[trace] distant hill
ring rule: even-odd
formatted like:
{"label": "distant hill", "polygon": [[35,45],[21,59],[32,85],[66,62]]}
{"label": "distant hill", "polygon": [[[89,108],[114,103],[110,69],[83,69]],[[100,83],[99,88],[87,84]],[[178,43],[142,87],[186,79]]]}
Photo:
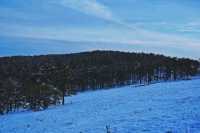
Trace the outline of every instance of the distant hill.
{"label": "distant hill", "polygon": [[26,56],[4,57],[0,58],[0,113],[3,114],[7,112],[14,111],[20,108],[35,110],[45,109],[50,105],[64,103],[64,96],[74,94],[81,91],[115,87],[132,84],[149,84],[153,82],[184,79],[188,79],[198,73],[199,66],[199,62],[191,59],[166,57],[162,55],[139,53],[133,53],[114,51],[94,51],[92,52],[86,52],[73,54],[53,55],[31,56]]}

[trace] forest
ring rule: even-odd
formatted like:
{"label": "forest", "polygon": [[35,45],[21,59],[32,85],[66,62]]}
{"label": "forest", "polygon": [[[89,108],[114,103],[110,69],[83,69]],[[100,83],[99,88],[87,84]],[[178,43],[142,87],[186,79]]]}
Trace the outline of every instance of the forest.
{"label": "forest", "polygon": [[169,57],[161,55],[140,53],[123,52],[115,51],[94,51],[90,52],[86,52],[70,54],[56,55],[26,56],[0,57],[0,114],[4,114],[20,110],[29,110],[38,111],[46,109],[52,105],[57,105],[66,103],[64,97],[76,94],[76,93],[90,90],[94,90],[112,88],[127,85],[131,85],[135,84],[140,85],[146,85],[162,81],[184,80],[188,80],[193,76],[199,73],[200,63],[195,60],[184,58]]}

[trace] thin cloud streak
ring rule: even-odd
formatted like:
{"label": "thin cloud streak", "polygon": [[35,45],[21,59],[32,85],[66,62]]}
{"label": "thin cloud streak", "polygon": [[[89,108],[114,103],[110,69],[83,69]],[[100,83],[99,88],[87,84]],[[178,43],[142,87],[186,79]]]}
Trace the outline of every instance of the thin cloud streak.
{"label": "thin cloud streak", "polygon": [[167,45],[173,45],[182,46],[186,45],[195,48],[200,48],[200,40],[190,39],[183,37],[175,35],[169,35],[165,33],[157,32],[150,31],[139,28],[133,25],[131,25],[125,22],[120,18],[116,17],[112,11],[105,5],[95,0],[62,0],[61,3],[62,5],[84,13],[90,15],[104,19],[109,20],[126,28],[133,32],[128,32],[131,34],[139,34],[143,36],[144,36],[144,38],[150,40],[148,41],[143,41],[145,42],[149,42],[163,45],[167,43]]}
{"label": "thin cloud streak", "polygon": [[[118,44],[119,43],[123,43],[133,45],[143,45],[155,47],[173,47],[178,48],[186,47],[186,44],[189,49],[200,49],[200,41],[198,40],[193,39],[189,39],[182,37],[172,36],[172,35],[161,37],[161,34],[156,35],[158,33],[153,33],[158,37],[158,39],[150,37],[148,37],[148,34],[152,34],[153,32],[146,33],[147,36],[139,35],[131,30],[121,29],[120,30],[111,28],[90,29],[79,28],[75,29],[73,28],[71,29],[62,27],[58,28],[48,27],[45,28],[24,26],[10,26],[9,28],[3,27],[0,22],[1,31],[2,29],[3,33],[2,35],[0,32],[0,35],[12,36],[21,37],[35,38],[44,39],[63,40],[64,41],[74,41],[76,40],[84,42],[86,41],[95,42],[106,42],[104,43],[110,42]],[[18,31],[17,33],[14,31]]]}
{"label": "thin cloud streak", "polygon": [[[95,0],[63,0],[59,1],[60,5],[71,8],[78,11],[88,15],[90,15],[104,19],[109,20],[113,20],[113,16],[114,17],[112,13],[105,5],[101,4]],[[58,1],[56,1],[58,0],[54,1],[54,3],[58,3]]]}
{"label": "thin cloud streak", "polygon": [[[80,36],[85,36],[89,41],[89,39],[93,39],[93,35],[89,33],[99,34],[97,36],[97,38],[101,38],[100,42],[101,41],[111,41],[115,42],[118,41],[128,43],[136,42],[134,40],[141,42],[145,42],[145,44],[153,44],[165,46],[169,45],[173,45],[179,47],[186,46],[194,48],[199,48],[200,46],[200,41],[196,39],[191,39],[176,35],[170,35],[165,33],[150,31],[143,29],[137,27],[137,25],[132,25],[126,22],[121,18],[117,17],[114,13],[109,7],[104,4],[101,3],[96,0],[63,0],[57,1],[58,0],[53,0],[46,4],[56,4],[62,6],[67,7],[85,14],[100,18],[106,20],[108,20],[115,24],[120,25],[118,26],[123,27],[123,30],[119,31],[116,29],[113,33],[111,28],[111,32],[107,31],[102,32],[102,30],[98,31],[84,30]],[[4,34],[14,34],[17,30],[17,34],[24,36],[31,36],[47,38],[57,37],[57,39],[61,39],[65,37],[62,36],[74,34],[74,36],[79,35],[78,30],[72,31],[67,32],[65,28],[64,29],[56,30],[50,27],[48,27],[49,29],[33,27],[20,26],[14,26],[8,25],[10,26],[4,26],[8,24],[2,24],[1,22],[0,26],[4,29],[5,27],[8,27],[7,33],[5,29]],[[116,32],[126,32],[120,36],[115,36]],[[136,35],[141,37],[139,39],[131,38],[131,36],[135,36]],[[123,37],[125,35],[130,37]],[[114,35],[108,35],[109,33]],[[86,35],[83,34],[85,33]],[[146,42],[151,42],[149,43]]]}
{"label": "thin cloud streak", "polygon": [[[99,28],[98,25],[86,27],[84,24],[79,27],[75,25],[70,27],[65,25],[48,25],[49,23],[47,21],[47,25],[43,27],[39,26],[39,22],[30,25],[27,23],[20,23],[4,22],[0,22],[0,28],[1,30],[0,35],[13,36],[33,38],[46,39],[60,40],[69,41],[73,41],[77,40],[79,41],[102,42],[110,42],[118,44],[123,43],[128,44],[132,46],[137,46],[141,45],[153,48],[160,47],[164,49],[167,48],[177,48],[182,49],[184,48],[192,50],[200,50],[200,40],[194,38],[186,37],[176,34],[171,34],[160,31],[147,30],[146,28],[141,28],[136,24],[132,24],[123,18],[118,16],[117,12],[115,12],[107,5],[102,3],[98,0],[48,0],[44,0],[46,5],[42,6],[52,7],[45,9],[53,14],[54,8],[58,8],[62,7],[62,15],[64,14],[68,15],[66,11],[70,11],[67,9],[72,9],[72,11],[76,11],[79,15],[83,17],[88,16],[89,20],[95,20],[97,21],[106,20],[105,24]],[[11,16],[12,19],[14,16],[23,17],[18,19],[24,19],[37,18],[32,16],[28,17],[26,13],[22,11],[22,13]],[[10,15],[16,11],[14,10],[4,10],[7,12],[11,12]],[[192,27],[199,25],[196,23],[194,23],[189,25],[194,26]],[[113,26],[107,26],[107,21],[111,24]],[[0,16],[5,17],[6,15],[0,13]],[[65,23],[73,23],[69,18],[69,22]],[[165,26],[169,26],[165,22]],[[59,16],[64,18],[66,16]],[[32,23],[32,19],[30,20]]]}

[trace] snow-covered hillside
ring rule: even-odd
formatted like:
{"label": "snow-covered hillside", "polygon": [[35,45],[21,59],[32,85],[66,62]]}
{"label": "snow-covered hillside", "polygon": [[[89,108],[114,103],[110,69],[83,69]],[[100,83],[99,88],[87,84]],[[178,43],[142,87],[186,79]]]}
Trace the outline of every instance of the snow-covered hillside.
{"label": "snow-covered hillside", "polygon": [[174,133],[200,133],[200,79],[193,79],[195,80],[163,83],[160,83],[142,87],[135,88],[131,86],[114,89],[82,93],[75,96],[69,97],[66,98],[66,105],[39,112],[27,112],[11,114],[3,116],[0,116],[0,133],[81,133],[106,133],[106,126],[110,126],[112,133],[165,133],[170,130]]}

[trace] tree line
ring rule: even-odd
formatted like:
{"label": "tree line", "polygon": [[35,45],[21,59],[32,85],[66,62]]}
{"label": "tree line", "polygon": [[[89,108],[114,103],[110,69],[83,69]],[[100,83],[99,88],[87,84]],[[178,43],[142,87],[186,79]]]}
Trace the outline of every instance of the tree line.
{"label": "tree line", "polygon": [[52,105],[64,104],[64,96],[76,94],[78,92],[89,90],[93,90],[102,89],[134,84],[149,84],[153,82],[172,80],[187,79],[197,74],[199,69],[199,62],[194,60],[183,58],[174,58],[161,55],[140,53],[133,53],[113,51],[95,51],[91,52],[86,52],[73,54],[57,55],[31,56],[26,56],[4,57],[0,58],[0,114],[3,114],[23,109],[36,111],[45,109]]}

